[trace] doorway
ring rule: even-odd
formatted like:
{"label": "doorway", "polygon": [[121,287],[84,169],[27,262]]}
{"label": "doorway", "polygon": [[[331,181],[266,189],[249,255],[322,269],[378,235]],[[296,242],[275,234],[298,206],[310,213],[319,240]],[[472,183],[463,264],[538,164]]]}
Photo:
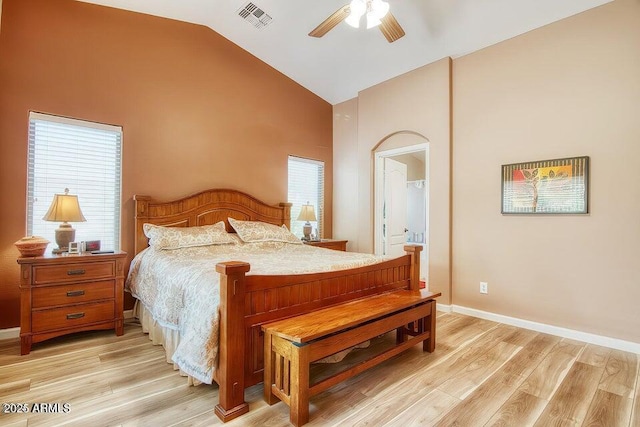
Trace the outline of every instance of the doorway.
{"label": "doorway", "polygon": [[375,170],[374,195],[375,204],[374,223],[375,253],[380,255],[401,256],[404,252],[403,248],[405,244],[414,244],[422,246],[420,265],[420,280],[428,284],[429,242],[429,157],[428,144],[424,143],[410,146],[375,152],[374,166]]}

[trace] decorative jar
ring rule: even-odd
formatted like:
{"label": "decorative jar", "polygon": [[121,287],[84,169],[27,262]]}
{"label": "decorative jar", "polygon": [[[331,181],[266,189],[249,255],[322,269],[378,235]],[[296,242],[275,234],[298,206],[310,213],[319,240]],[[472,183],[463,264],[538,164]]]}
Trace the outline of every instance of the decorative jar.
{"label": "decorative jar", "polygon": [[22,257],[33,257],[40,256],[44,255],[47,247],[50,242],[42,237],[36,236],[28,236],[24,237],[16,242],[14,244],[20,252]]}

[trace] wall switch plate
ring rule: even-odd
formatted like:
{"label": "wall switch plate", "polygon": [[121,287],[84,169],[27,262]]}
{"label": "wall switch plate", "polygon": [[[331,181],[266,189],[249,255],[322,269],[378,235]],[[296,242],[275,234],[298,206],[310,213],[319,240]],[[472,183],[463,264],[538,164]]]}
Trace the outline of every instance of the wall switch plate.
{"label": "wall switch plate", "polygon": [[483,294],[488,294],[488,282],[480,282],[480,293]]}

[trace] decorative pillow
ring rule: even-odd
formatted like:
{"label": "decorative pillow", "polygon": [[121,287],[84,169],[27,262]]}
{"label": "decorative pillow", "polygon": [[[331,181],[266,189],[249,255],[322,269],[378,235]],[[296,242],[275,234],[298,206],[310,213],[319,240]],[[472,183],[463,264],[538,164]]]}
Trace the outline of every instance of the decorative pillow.
{"label": "decorative pillow", "polygon": [[224,222],[221,221],[213,225],[190,227],[168,227],[158,226],[146,223],[143,226],[144,233],[149,239],[149,245],[159,249],[176,249],[189,247],[215,245],[220,244],[234,244],[235,242],[231,236],[226,232]]}
{"label": "decorative pillow", "polygon": [[236,220],[232,218],[228,218],[228,221],[235,230],[242,241],[247,242],[254,242],[275,241],[298,244],[302,244],[301,240],[289,231],[285,225],[279,226],[258,221],[244,221]]}

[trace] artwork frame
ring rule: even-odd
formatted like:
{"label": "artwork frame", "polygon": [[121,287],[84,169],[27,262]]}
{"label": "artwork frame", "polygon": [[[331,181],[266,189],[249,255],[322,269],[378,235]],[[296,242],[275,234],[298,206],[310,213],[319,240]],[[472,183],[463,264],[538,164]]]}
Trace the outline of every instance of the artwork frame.
{"label": "artwork frame", "polygon": [[502,165],[501,185],[501,214],[506,215],[538,215],[589,214],[589,182],[590,158],[586,156],[580,156],[548,160],[525,162]]}

